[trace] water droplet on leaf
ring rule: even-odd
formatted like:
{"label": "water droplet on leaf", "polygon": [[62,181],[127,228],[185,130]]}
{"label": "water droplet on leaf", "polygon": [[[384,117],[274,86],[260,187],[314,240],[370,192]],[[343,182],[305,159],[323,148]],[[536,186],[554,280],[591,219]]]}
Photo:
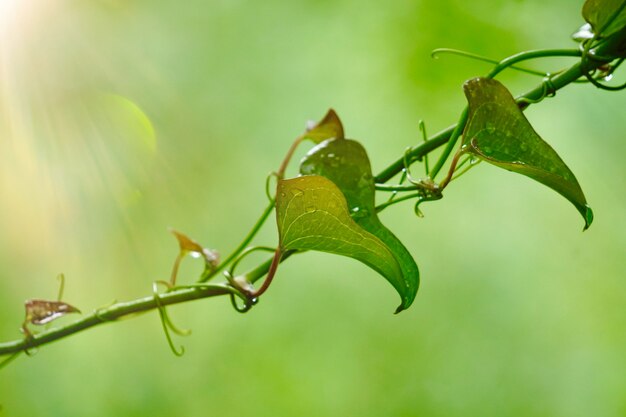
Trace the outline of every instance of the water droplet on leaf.
{"label": "water droplet on leaf", "polygon": [[369,212],[367,209],[359,208],[361,207],[356,207],[351,210],[352,214],[352,217],[357,219],[362,218],[369,216]]}

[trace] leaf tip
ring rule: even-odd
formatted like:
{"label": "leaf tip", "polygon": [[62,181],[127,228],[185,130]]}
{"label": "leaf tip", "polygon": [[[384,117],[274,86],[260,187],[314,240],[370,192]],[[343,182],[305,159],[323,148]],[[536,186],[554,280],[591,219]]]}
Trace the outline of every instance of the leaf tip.
{"label": "leaf tip", "polygon": [[410,306],[411,303],[405,304],[407,303],[402,303],[402,304],[398,306],[394,312],[394,315],[396,315],[402,312],[403,311],[407,310]]}
{"label": "leaf tip", "polygon": [[69,313],[75,313],[82,314],[81,310],[71,305],[67,304],[66,312]]}
{"label": "leaf tip", "polygon": [[330,108],[327,112],[323,119],[316,123],[314,122],[307,122],[306,131],[303,137],[312,141],[318,143],[328,139],[344,139],[345,135],[342,123],[334,109]]}
{"label": "leaf tip", "polygon": [[583,230],[584,231],[588,229],[591,225],[593,221],[594,217],[593,212],[590,206],[586,205],[584,207],[584,214],[582,211],[583,216],[585,220],[585,226]]}
{"label": "leaf tip", "polygon": [[396,309],[394,313],[394,314],[398,314],[403,311],[409,308],[412,304],[415,298],[415,296],[417,292],[417,289],[414,294],[411,296],[403,296],[402,298],[402,302]]}

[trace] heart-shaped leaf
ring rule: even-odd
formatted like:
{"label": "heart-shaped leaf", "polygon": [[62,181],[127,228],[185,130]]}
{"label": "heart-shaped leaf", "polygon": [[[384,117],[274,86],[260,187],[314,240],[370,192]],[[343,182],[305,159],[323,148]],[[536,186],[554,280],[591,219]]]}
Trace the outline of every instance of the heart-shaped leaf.
{"label": "heart-shaped leaf", "polygon": [[465,82],[464,89],[469,105],[468,123],[463,134],[463,151],[475,155],[492,164],[527,176],[551,188],[569,200],[581,214],[585,221],[585,230],[589,227],[593,219],[593,214],[587,203],[582,190],[574,175],[558,155],[534,130],[507,89],[498,81],[485,78],[476,78]]}
{"label": "heart-shaped leaf", "polygon": [[304,133],[303,138],[318,143],[328,139],[344,139],[344,132],[342,124],[337,114],[333,109],[329,109],[327,113],[321,121],[317,123],[310,123],[305,134]]}
{"label": "heart-shaped leaf", "polygon": [[584,5],[582,13],[584,18],[592,27],[594,33],[600,37],[607,37],[623,29],[626,25],[626,0],[587,0]]}
{"label": "heart-shaped leaf", "polygon": [[403,298],[399,311],[409,306],[412,300],[411,296],[402,286],[402,271],[393,254],[381,240],[358,225],[350,215],[345,197],[339,188],[327,178],[316,175],[310,175],[279,181],[276,203],[277,217],[281,251],[300,250],[314,250],[346,256],[360,261],[369,266],[387,278],[397,288],[403,289]]}
{"label": "heart-shaped leaf", "polygon": [[398,276],[385,276],[401,295],[403,303],[398,310],[406,308],[411,304],[415,297],[419,284],[419,273],[418,268],[411,255],[398,238],[381,223],[375,211],[375,185],[368,156],[362,145],[358,141],[344,139],[340,141],[332,140],[324,141],[309,152],[301,162],[300,172],[305,175],[320,175],[329,179],[338,187],[346,198],[348,209],[356,223],[365,230],[379,238],[393,255],[400,267],[402,274]]}

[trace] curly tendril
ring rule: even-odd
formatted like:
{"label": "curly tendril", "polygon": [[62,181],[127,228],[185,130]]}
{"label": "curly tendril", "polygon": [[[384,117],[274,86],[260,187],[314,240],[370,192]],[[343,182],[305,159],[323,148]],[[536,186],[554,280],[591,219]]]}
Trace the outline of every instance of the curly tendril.
{"label": "curly tendril", "polygon": [[177,350],[173,342],[170,332],[170,330],[182,336],[190,334],[190,331],[184,331],[179,329],[175,326],[173,324],[169,318],[165,306],[161,302],[160,296],[158,290],[158,285],[161,284],[166,286],[170,290],[171,288],[169,284],[162,281],[155,281],[152,286],[154,299],[156,304],[163,330],[170,348],[174,355],[179,356],[184,355],[185,350],[184,346],[180,346],[179,350]]}
{"label": "curly tendril", "polygon": [[[501,61],[480,55],[466,51],[456,49],[448,48],[439,48],[431,51],[431,58],[438,59],[440,55],[446,54],[459,56],[475,60],[492,64],[497,65],[501,63]],[[510,66],[504,67],[514,70],[533,75],[540,76],[546,76],[547,72],[540,71],[518,66],[511,64]]]}

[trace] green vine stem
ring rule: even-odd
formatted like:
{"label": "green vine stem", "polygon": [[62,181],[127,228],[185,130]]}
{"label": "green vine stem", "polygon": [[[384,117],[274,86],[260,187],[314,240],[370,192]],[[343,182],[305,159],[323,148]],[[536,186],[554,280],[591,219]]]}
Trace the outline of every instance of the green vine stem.
{"label": "green vine stem", "polygon": [[381,212],[381,211],[390,206],[401,202],[403,201],[410,200],[415,198],[419,198],[423,196],[423,192],[417,192],[419,193],[414,193],[408,194],[393,200],[381,204],[375,207],[377,213]]}
{"label": "green vine stem", "polygon": [[376,190],[388,192],[393,192],[414,191],[418,189],[420,188],[415,184],[406,185],[398,184],[394,185],[384,184],[376,184],[375,186]]}
{"label": "green vine stem", "polygon": [[[227,282],[218,284],[202,284],[216,275],[239,257],[251,242],[274,209],[276,203],[272,199],[250,231],[239,245],[218,267],[203,274],[198,284],[185,287],[177,287],[157,296],[152,295],[126,302],[117,303],[97,310],[75,322],[12,341],[0,343],[0,356],[9,356],[0,363],[0,367],[5,366],[22,353],[102,324],[114,321],[124,317],[194,300],[224,295],[241,298],[250,302],[249,294],[244,294]],[[522,110],[532,104],[599,69],[624,53],[626,28],[619,34],[601,42],[592,50],[587,49],[587,54],[579,50],[552,50],[532,51],[514,55],[501,61],[488,75],[492,78],[502,71],[522,61],[549,56],[562,56],[583,57],[579,62],[549,78],[549,89],[545,81],[526,93],[518,97],[517,101]],[[463,116],[460,125],[453,125],[434,135],[424,142],[410,149],[376,176],[377,189],[384,191],[410,191],[412,186],[384,186],[385,183],[405,169],[406,161],[410,163],[421,160],[431,152],[450,142],[444,154],[430,173],[431,178],[436,175],[446,161],[456,143],[450,138],[458,138],[462,132]],[[291,251],[282,253],[278,249],[273,257],[239,276],[252,284],[266,276],[280,264],[297,252]],[[291,146],[279,169],[277,177],[282,178],[286,167],[297,145],[302,141],[299,137]],[[395,203],[409,198],[420,197],[420,193],[411,193],[392,202]],[[271,281],[266,278],[266,283],[255,293],[258,295],[265,290]],[[376,209],[380,211],[391,204],[384,204]],[[249,309],[250,303],[242,311]]]}
{"label": "green vine stem", "polygon": [[216,284],[209,286],[176,289],[160,295],[158,300],[152,295],[126,302],[118,303],[106,308],[97,310],[77,321],[64,326],[58,327],[36,334],[31,337],[0,344],[0,356],[29,350],[90,328],[119,319],[125,316],[150,311],[162,306],[166,306],[198,299],[231,294],[234,290],[225,284]]}
{"label": "green vine stem", "polygon": [[430,178],[434,179],[441,169],[447,160],[451,153],[458,139],[461,135],[465,127],[467,121],[468,115],[468,109],[469,108],[465,107],[457,123],[448,140],[446,147],[435,165],[432,169],[430,173]]}

